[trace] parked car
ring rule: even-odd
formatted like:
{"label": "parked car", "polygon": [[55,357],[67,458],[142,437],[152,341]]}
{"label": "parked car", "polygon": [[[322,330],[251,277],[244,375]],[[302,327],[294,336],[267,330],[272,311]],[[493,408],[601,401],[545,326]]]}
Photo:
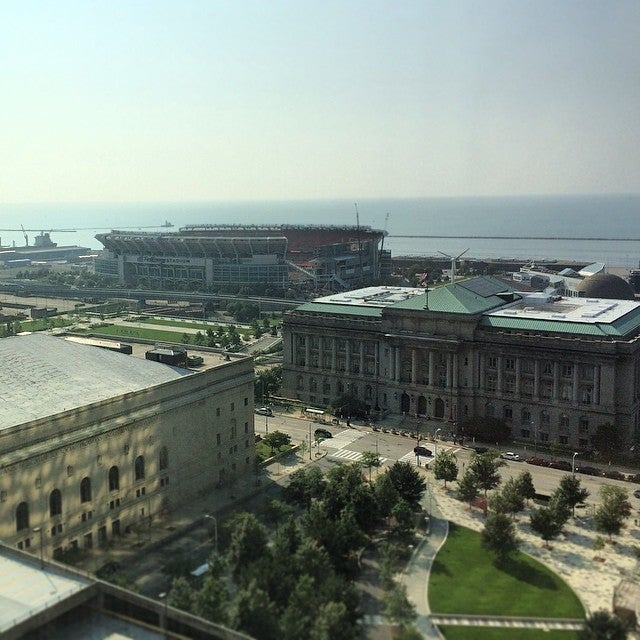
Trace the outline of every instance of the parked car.
{"label": "parked car", "polygon": [[590,466],[581,466],[576,468],[576,472],[578,472],[582,474],[593,476],[598,476],[602,473],[601,472],[600,470],[594,467]]}
{"label": "parked car", "polygon": [[572,471],[572,466],[569,462],[562,460],[553,460],[547,465],[551,468],[563,470],[568,471]]}
{"label": "parked car", "polygon": [[273,416],[273,413],[270,407],[260,407],[255,410],[255,413],[259,415],[269,416]]}
{"label": "parked car", "polygon": [[548,462],[542,458],[538,457],[530,457],[526,459],[526,463],[538,466],[548,466]]}
{"label": "parked car", "polygon": [[602,472],[602,476],[607,478],[621,480],[625,480],[626,478],[625,474],[622,473],[616,470],[606,470]]}
{"label": "parked car", "polygon": [[513,452],[508,451],[501,454],[500,457],[506,460],[515,461],[520,461],[521,459],[519,455]]}
{"label": "parked car", "polygon": [[627,478],[628,481],[636,483],[640,483],[640,473],[637,474],[629,475]]}
{"label": "parked car", "polygon": [[332,437],[332,433],[326,429],[320,428],[319,428],[314,431],[314,435],[316,440],[333,438]]}
{"label": "parked car", "polygon": [[479,447],[474,447],[474,451],[478,454],[482,454],[487,452],[489,451],[488,447],[477,446]]}
{"label": "parked car", "polygon": [[640,489],[638,489],[633,492],[634,497],[640,499]]}
{"label": "parked car", "polygon": [[415,456],[420,456],[429,457],[433,455],[432,451],[423,446],[417,446],[413,449]]}

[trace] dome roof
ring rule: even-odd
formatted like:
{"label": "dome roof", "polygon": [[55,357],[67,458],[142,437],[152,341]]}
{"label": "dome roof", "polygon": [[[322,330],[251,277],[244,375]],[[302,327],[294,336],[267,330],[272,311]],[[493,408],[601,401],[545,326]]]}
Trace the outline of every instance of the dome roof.
{"label": "dome roof", "polygon": [[627,300],[634,300],[635,298],[633,289],[629,283],[617,275],[604,273],[598,273],[585,278],[575,287],[582,297]]}

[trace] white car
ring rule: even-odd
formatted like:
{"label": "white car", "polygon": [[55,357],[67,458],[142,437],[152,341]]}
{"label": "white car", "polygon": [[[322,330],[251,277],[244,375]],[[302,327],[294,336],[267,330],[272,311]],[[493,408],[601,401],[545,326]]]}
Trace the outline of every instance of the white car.
{"label": "white car", "polygon": [[501,458],[508,460],[515,461],[520,461],[521,459],[519,455],[513,452],[505,452],[501,454]]}

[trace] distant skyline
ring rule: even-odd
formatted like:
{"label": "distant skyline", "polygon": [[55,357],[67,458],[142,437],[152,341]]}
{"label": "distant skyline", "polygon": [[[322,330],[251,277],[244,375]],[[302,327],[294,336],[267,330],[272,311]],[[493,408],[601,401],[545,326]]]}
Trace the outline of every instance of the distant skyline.
{"label": "distant skyline", "polygon": [[26,2],[7,1],[0,5],[0,114],[0,202],[129,202],[326,199],[344,198],[492,196],[529,194],[640,193],[640,5],[639,1],[403,1],[392,3],[378,0],[270,1],[163,0]]}

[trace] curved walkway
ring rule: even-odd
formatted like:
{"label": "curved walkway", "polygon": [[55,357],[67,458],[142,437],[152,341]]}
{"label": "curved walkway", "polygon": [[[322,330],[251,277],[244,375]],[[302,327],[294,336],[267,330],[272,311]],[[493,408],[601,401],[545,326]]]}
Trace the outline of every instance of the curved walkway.
{"label": "curved walkway", "polygon": [[409,599],[415,606],[417,614],[415,625],[425,638],[443,640],[444,636],[440,632],[438,625],[477,627],[525,628],[547,630],[580,630],[584,623],[579,619],[515,617],[455,614],[435,614],[430,611],[428,597],[428,586],[430,574],[434,559],[448,536],[449,524],[440,511],[431,488],[428,485],[422,503],[425,512],[430,513],[428,533],[416,549],[400,581],[406,586]]}

